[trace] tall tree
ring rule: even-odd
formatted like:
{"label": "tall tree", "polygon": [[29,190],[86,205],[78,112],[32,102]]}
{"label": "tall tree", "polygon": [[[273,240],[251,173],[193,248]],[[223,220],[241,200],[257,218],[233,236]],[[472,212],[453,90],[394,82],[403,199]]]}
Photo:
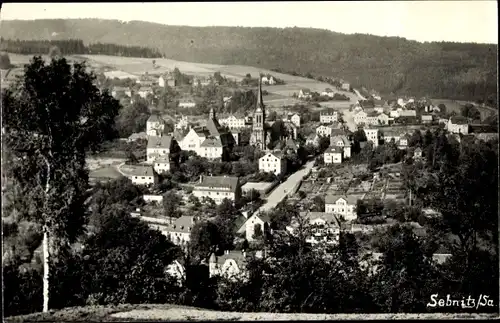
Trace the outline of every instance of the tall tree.
{"label": "tall tree", "polygon": [[83,197],[88,181],[88,173],[85,166],[85,154],[87,150],[96,151],[103,141],[115,137],[114,119],[118,112],[119,103],[106,92],[102,93],[93,84],[95,77],[87,73],[85,64],[76,63],[70,66],[64,58],[53,59],[50,64],[45,64],[41,57],[34,57],[24,70],[24,78],[10,89],[4,92],[2,99],[5,133],[4,142],[11,152],[14,159],[10,171],[14,180],[19,184],[23,194],[18,198],[29,195],[35,211],[24,215],[42,223],[43,233],[44,273],[43,284],[43,310],[48,312],[49,304],[50,263],[57,260],[58,252],[62,250],[82,232],[85,219],[83,203]]}

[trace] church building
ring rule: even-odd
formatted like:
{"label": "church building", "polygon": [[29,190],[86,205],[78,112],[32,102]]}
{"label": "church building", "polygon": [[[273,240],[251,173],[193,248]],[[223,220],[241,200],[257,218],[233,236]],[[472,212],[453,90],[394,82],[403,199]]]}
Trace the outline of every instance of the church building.
{"label": "church building", "polygon": [[259,77],[259,84],[258,88],[256,109],[255,110],[253,120],[252,131],[250,141],[250,145],[254,146],[261,150],[266,150],[271,138],[268,127],[266,123],[266,114],[265,107],[263,102],[262,93],[262,82]]}

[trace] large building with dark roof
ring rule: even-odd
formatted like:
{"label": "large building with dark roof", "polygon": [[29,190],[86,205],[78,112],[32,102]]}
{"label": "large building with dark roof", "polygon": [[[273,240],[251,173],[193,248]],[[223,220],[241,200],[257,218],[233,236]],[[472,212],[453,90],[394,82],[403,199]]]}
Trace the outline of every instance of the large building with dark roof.
{"label": "large building with dark roof", "polygon": [[193,195],[201,199],[205,197],[210,198],[217,204],[221,204],[224,199],[226,199],[237,202],[241,196],[241,186],[238,177],[228,176],[205,176],[201,175],[198,183],[194,185]]}

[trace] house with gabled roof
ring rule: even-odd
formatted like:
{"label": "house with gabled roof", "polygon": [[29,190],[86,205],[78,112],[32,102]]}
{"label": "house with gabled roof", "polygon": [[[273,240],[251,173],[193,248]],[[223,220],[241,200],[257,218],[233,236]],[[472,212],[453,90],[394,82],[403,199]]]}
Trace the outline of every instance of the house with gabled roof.
{"label": "house with gabled roof", "polygon": [[312,98],[312,94],[310,90],[310,89],[305,88],[301,88],[298,94],[298,98],[303,99],[308,99]]}
{"label": "house with gabled roof", "polygon": [[209,260],[209,276],[212,277],[219,276],[231,279],[245,278],[246,270],[246,251],[231,250],[233,251],[225,250],[223,255],[217,255],[214,253],[211,254]]}
{"label": "house with gabled roof", "polygon": [[321,125],[316,128],[316,134],[322,136],[327,137],[332,135],[336,129],[341,129],[342,125],[339,123],[333,123],[331,124],[325,125]]}
{"label": "house with gabled roof", "polygon": [[416,159],[421,159],[422,157],[422,149],[419,147],[417,147],[414,151],[413,157]]}
{"label": "house with gabled roof", "polygon": [[196,107],[196,102],[191,98],[184,98],[180,100],[179,101],[178,107],[181,108],[192,108]]}
{"label": "house with gabled roof", "polygon": [[287,165],[287,161],[283,153],[279,151],[272,151],[274,152],[269,152],[265,155],[259,158],[259,172],[271,172],[278,176],[286,173]]}
{"label": "house with gabled roof", "polygon": [[212,137],[208,137],[202,142],[198,151],[198,155],[205,158],[210,159],[215,159],[222,158],[223,152],[223,145],[220,139],[218,138]]}
{"label": "house with gabled roof", "polygon": [[365,128],[362,130],[364,130],[367,140],[367,141],[371,141],[373,143],[373,147],[377,147],[379,144],[379,129],[375,128]]}
{"label": "house with gabled roof", "polygon": [[165,127],[165,122],[162,117],[156,114],[151,114],[146,123],[146,132],[148,136],[160,136],[163,134]]}
{"label": "house with gabled roof", "polygon": [[447,130],[452,133],[462,134],[467,135],[469,132],[469,126],[467,118],[460,116],[454,116],[449,119],[449,120],[447,124]]}
{"label": "house with gabled roof", "polygon": [[325,151],[323,155],[324,157],[324,163],[327,164],[338,164],[342,163],[343,159],[343,147],[333,146],[329,146]]}
{"label": "house with gabled roof", "polygon": [[221,125],[225,125],[231,129],[242,129],[246,127],[247,127],[246,122],[245,116],[242,114],[235,113],[230,115],[225,118],[222,118],[219,120]]}
{"label": "house with gabled roof", "polygon": [[[307,219],[309,223],[309,228],[310,232],[308,237],[306,238],[306,242],[312,245],[317,245],[322,243],[335,245],[339,243],[341,226],[338,217],[334,214],[323,212],[311,212],[300,212],[300,216]],[[293,235],[297,225],[295,220],[290,224],[285,229]]]}
{"label": "house with gabled roof", "polygon": [[173,87],[177,86],[175,79],[170,73],[165,73],[165,74],[160,76],[158,79],[158,85],[161,87],[167,87],[165,86]]}
{"label": "house with gabled roof", "polygon": [[210,198],[217,204],[221,204],[224,199],[226,199],[237,202],[241,196],[241,186],[238,177],[228,176],[207,176],[201,175],[199,182],[194,185],[193,191],[193,195],[201,199],[205,197]]}
{"label": "house with gabled roof", "polygon": [[331,146],[342,147],[343,149],[343,157],[344,159],[352,157],[351,156],[351,146],[352,146],[351,142],[346,135],[336,135],[338,136],[334,136],[330,137],[330,144]]}
{"label": "house with gabled roof", "polygon": [[152,166],[148,165],[122,165],[119,170],[122,174],[131,180],[133,184],[140,185],[155,185],[158,181],[158,177]]}
{"label": "house with gabled roof", "polygon": [[365,124],[367,123],[367,113],[364,111],[362,110],[360,111],[354,115],[354,121],[356,125]]}
{"label": "house with gabled roof", "polygon": [[338,121],[338,118],[339,114],[337,110],[332,109],[328,109],[320,112],[320,123],[324,124],[328,124],[333,123]]}
{"label": "house with gabled roof", "polygon": [[256,232],[260,232],[262,233],[269,232],[270,228],[270,216],[266,213],[262,213],[257,211],[245,221],[245,223],[238,229],[237,233],[245,235],[246,241],[250,242],[254,241],[257,237],[255,235]]}
{"label": "house with gabled roof", "polygon": [[169,158],[170,153],[178,151],[176,141],[169,135],[164,135],[160,137],[152,136],[148,138],[147,150],[146,148],[147,162],[153,164],[156,159],[161,157],[164,158]]}
{"label": "house with gabled roof", "polygon": [[322,93],[321,91],[321,96],[333,97],[335,93],[331,88],[326,88]]}
{"label": "house with gabled roof", "polygon": [[325,212],[335,214],[342,215],[346,221],[352,221],[357,219],[356,208],[358,197],[351,195],[327,195],[325,198]]}
{"label": "house with gabled roof", "polygon": [[306,145],[311,145],[315,147],[319,146],[320,138],[318,134],[314,133],[311,133],[306,139]]}
{"label": "house with gabled roof", "polygon": [[343,84],[342,82],[341,88],[346,91],[350,91],[351,87],[350,83],[348,83],[344,82]]}
{"label": "house with gabled roof", "polygon": [[191,231],[193,227],[196,222],[196,218],[193,216],[185,216],[185,215],[176,219],[171,223],[162,224],[162,233],[167,236],[170,241],[176,245],[184,246],[190,241],[190,237]]}
{"label": "house with gabled roof", "polygon": [[407,133],[402,133],[397,144],[399,149],[404,150],[408,148],[408,144],[411,137],[411,135]]}

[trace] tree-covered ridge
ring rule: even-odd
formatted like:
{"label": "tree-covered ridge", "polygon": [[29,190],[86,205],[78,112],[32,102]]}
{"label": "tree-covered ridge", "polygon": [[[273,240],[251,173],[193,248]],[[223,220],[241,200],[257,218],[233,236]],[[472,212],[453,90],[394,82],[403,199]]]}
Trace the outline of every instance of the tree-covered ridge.
{"label": "tree-covered ridge", "polygon": [[[203,27],[171,26],[139,21],[123,22],[112,20],[86,19],[60,20],[2,21],[2,37],[9,39],[51,39],[58,38],[81,39],[86,43],[108,43],[153,48],[160,51],[165,57],[186,61],[227,65],[231,64],[256,66],[269,69],[277,68],[302,74],[311,73],[319,75],[340,77],[356,86],[362,85],[382,92],[467,100],[474,101],[492,96],[496,103],[497,63],[496,54],[498,45],[491,44],[452,43],[444,42],[421,43],[397,37],[382,37],[360,34],[348,35],[317,29],[283,28]],[[58,35],[52,36],[55,31]]]}
{"label": "tree-covered ridge", "polygon": [[156,58],[163,56],[156,50],[149,48],[137,46],[126,46],[107,43],[95,43],[84,45],[83,41],[79,39],[57,40],[14,40],[0,38],[0,50],[13,53],[29,55],[36,54],[46,54],[55,46],[60,50],[61,55],[86,54],[94,54],[118,56],[133,57],[139,57]]}

